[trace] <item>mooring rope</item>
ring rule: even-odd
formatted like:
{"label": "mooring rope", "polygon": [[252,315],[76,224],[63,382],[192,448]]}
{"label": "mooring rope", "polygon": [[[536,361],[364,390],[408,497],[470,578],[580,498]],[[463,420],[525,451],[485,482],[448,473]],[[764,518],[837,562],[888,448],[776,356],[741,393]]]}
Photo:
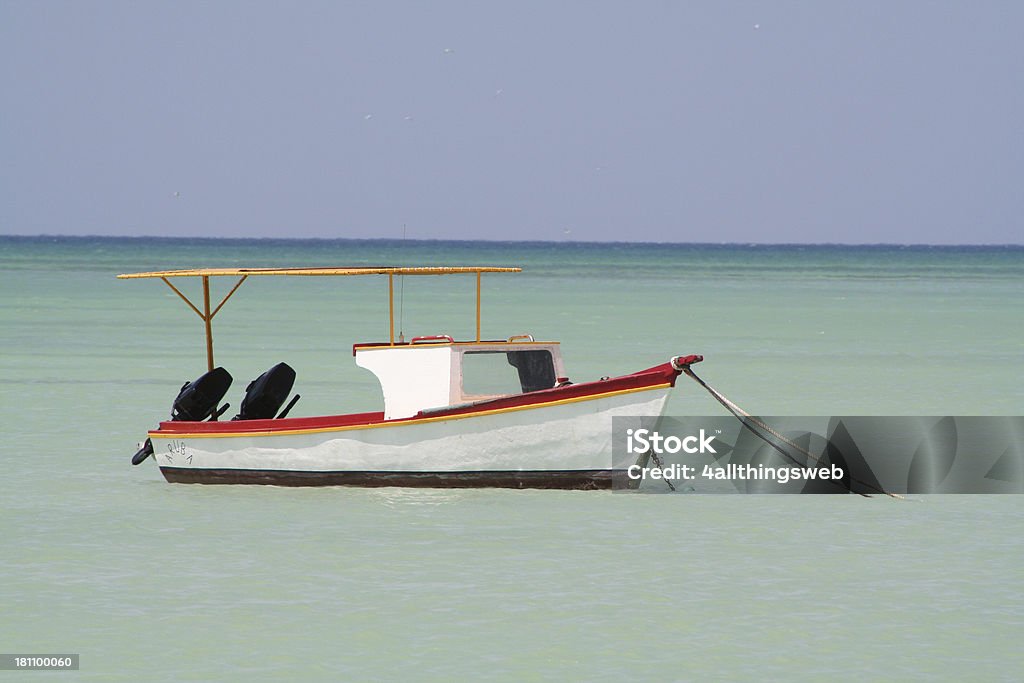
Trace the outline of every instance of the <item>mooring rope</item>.
{"label": "mooring rope", "polygon": [[[658,468],[664,471],[664,466],[661,461],[657,454],[654,452],[653,448],[649,448],[647,453],[654,461]],[[675,486],[671,482],[667,477],[664,480],[668,486],[671,491],[675,492],[676,490]]]}
{"label": "mooring rope", "polygon": [[[824,465],[822,461],[807,450],[785,437],[765,423],[752,415],[730,400],[717,390],[709,385],[693,372],[689,365],[684,365],[681,370],[705,389],[721,404],[740,421],[742,425],[752,433],[795,464],[802,465],[790,454],[752,427],[751,423],[795,449],[816,463]],[[885,490],[871,483],[853,477],[851,472],[850,481],[859,484],[882,494],[898,499],[903,500],[903,496]],[[856,492],[865,497],[871,496],[862,492]]]}

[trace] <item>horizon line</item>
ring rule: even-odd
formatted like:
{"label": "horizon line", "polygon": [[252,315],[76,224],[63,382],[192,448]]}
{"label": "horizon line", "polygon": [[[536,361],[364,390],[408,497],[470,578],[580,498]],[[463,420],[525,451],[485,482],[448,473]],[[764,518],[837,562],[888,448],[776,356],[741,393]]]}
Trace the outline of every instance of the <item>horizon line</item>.
{"label": "horizon line", "polygon": [[944,243],[909,242],[781,242],[725,241],[720,242],[698,241],[624,240],[582,240],[562,239],[548,240],[538,239],[520,240],[452,238],[368,237],[328,237],[206,236],[127,235],[43,233],[30,234],[0,234],[0,238],[112,239],[135,240],[183,240],[251,242],[258,241],[327,242],[413,242],[426,243],[449,242],[509,244],[588,245],[650,245],[768,247],[942,247],[1024,247],[1024,242]]}

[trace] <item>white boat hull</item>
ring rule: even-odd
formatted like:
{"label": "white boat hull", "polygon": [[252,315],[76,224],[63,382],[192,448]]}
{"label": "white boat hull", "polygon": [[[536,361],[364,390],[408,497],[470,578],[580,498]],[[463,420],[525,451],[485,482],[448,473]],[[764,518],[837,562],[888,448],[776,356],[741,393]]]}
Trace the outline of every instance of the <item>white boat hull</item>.
{"label": "white boat hull", "polygon": [[531,406],[515,409],[336,427],[244,433],[151,433],[156,461],[168,481],[195,483],[256,483],[288,485],[429,486],[492,486],[558,488],[610,488],[612,474],[634,463],[613,463],[612,417],[658,417],[663,412],[671,387],[665,385],[562,403]]}

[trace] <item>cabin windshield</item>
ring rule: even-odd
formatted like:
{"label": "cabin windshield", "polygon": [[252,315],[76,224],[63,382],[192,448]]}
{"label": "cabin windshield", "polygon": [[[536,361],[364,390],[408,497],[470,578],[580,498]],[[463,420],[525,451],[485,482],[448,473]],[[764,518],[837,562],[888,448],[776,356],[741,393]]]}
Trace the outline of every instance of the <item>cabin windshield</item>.
{"label": "cabin windshield", "polygon": [[550,350],[540,349],[536,350],[508,350],[467,351],[463,354],[462,367],[462,397],[506,395],[531,392],[551,388],[555,385],[556,377],[553,358]]}

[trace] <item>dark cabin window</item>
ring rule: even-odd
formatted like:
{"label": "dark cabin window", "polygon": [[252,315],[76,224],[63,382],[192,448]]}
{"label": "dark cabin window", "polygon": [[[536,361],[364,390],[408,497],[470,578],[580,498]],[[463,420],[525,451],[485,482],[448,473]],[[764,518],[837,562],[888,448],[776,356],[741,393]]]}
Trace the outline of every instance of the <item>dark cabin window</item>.
{"label": "dark cabin window", "polygon": [[551,388],[555,383],[555,372],[551,352],[547,350],[504,351],[471,351],[463,354],[462,374],[464,395],[504,395],[529,392]]}
{"label": "dark cabin window", "polygon": [[550,351],[544,350],[525,350],[523,351],[511,351],[507,353],[509,364],[517,369],[521,387],[523,393],[552,388],[556,380],[552,357]]}

